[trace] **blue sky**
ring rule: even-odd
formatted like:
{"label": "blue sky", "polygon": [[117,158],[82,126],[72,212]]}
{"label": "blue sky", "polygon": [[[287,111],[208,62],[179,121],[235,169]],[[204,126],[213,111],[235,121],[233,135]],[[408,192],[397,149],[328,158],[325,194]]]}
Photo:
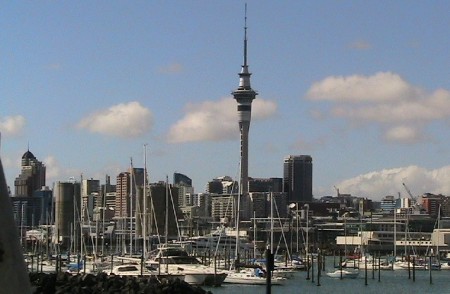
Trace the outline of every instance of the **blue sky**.
{"label": "blue sky", "polygon": [[248,4],[248,56],[252,86],[259,94],[253,103],[250,137],[249,175],[253,177],[282,177],[283,158],[288,155],[307,154],[313,157],[314,173],[313,196],[336,195],[335,186],[342,192],[375,199],[404,192],[403,181],[416,196],[426,192],[450,194],[450,69],[449,1],[204,1],[15,1],[3,3],[0,12],[0,129],[2,136],[0,153],[9,186],[20,172],[20,158],[29,146],[35,156],[47,165],[47,185],[73,177],[99,178],[102,182],[106,173],[114,177],[129,167],[131,157],[136,167],[144,166],[143,145],[148,143],[147,162],[151,182],[163,180],[177,171],[192,177],[196,192],[203,192],[206,182],[218,176],[229,175],[237,179],[239,166],[239,134],[235,101],[230,94],[238,85],[238,76],[243,56],[244,4]]}

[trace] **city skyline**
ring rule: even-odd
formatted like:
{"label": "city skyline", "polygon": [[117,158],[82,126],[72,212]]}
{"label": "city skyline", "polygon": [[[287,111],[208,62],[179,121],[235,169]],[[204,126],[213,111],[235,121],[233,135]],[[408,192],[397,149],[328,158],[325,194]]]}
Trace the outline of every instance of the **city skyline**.
{"label": "city skyline", "polygon": [[252,106],[252,130],[249,137],[249,176],[257,178],[282,177],[284,156],[310,154],[314,161],[313,196],[336,195],[335,186],[343,193],[378,200],[387,195],[406,194],[401,183],[405,181],[413,194],[434,193],[450,194],[449,134],[450,110],[449,60],[450,44],[447,35],[449,2],[426,3],[405,1],[387,2],[327,1],[310,3],[262,1],[238,1],[198,2],[168,1],[152,3],[7,3],[0,12],[0,23],[4,28],[0,74],[4,82],[0,90],[0,105],[1,156],[8,184],[11,188],[20,172],[20,157],[28,148],[46,165],[47,184],[75,177],[104,179],[105,173],[114,176],[127,169],[129,158],[133,157],[136,166],[144,166],[143,144],[148,143],[148,169],[151,182],[157,182],[176,172],[188,175],[199,193],[210,179],[225,175],[238,179],[239,159],[239,129],[237,125],[236,103],[230,94],[236,83],[236,75],[242,64],[242,40],[244,4],[248,3],[248,33],[252,81],[260,93]]}

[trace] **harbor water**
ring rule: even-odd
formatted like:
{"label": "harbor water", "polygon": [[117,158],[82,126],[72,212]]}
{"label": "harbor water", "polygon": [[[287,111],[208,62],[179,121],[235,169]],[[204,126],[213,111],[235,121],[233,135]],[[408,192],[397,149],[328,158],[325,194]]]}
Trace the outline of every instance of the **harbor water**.
{"label": "harbor water", "polygon": [[[427,270],[415,271],[415,280],[413,274],[409,275],[407,270],[384,270],[380,272],[380,281],[378,275],[378,271],[375,271],[373,276],[371,269],[367,271],[367,284],[366,286],[365,270],[361,270],[358,278],[354,279],[348,279],[330,278],[324,273],[335,270],[331,266],[322,273],[318,286],[317,274],[313,279],[307,280],[307,272],[297,272],[293,278],[287,280],[285,284],[281,286],[272,286],[271,292],[275,294],[280,293],[286,294],[311,293],[330,293],[334,294],[347,293],[380,293],[384,294],[423,293],[450,293],[450,270],[431,271],[431,284],[430,281],[430,272]],[[266,293],[266,286],[256,285],[242,285],[224,284],[220,287],[214,288],[203,288],[215,294],[229,294],[246,293],[259,294]]]}

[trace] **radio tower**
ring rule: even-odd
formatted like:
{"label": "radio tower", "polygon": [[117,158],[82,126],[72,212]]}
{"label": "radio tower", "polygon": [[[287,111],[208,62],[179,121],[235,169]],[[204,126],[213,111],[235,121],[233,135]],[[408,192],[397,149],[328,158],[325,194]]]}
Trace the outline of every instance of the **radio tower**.
{"label": "radio tower", "polygon": [[251,74],[248,70],[247,57],[247,8],[245,5],[245,15],[244,38],[244,58],[242,68],[239,74],[239,87],[234,91],[232,93],[238,104],[237,108],[239,117],[240,139],[241,146],[240,147],[240,195],[245,198],[248,196],[249,185],[248,180],[248,139],[251,117],[251,105],[257,94],[251,87],[250,82],[250,78]]}

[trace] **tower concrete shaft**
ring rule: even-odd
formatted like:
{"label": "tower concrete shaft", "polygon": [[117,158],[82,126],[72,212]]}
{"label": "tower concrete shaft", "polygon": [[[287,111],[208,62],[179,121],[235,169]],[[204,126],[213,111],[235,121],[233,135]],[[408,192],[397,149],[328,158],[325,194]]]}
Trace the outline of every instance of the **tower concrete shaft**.
{"label": "tower concrete shaft", "polygon": [[247,61],[247,33],[246,18],[245,16],[244,39],[244,60],[241,71],[239,74],[240,79],[238,88],[234,91],[232,93],[238,104],[237,108],[238,112],[239,121],[241,149],[240,152],[240,191],[241,195],[247,195],[249,190],[248,177],[248,148],[249,132],[251,117],[251,105],[257,94],[257,92],[252,89],[250,83],[250,79],[251,73],[249,73]]}

